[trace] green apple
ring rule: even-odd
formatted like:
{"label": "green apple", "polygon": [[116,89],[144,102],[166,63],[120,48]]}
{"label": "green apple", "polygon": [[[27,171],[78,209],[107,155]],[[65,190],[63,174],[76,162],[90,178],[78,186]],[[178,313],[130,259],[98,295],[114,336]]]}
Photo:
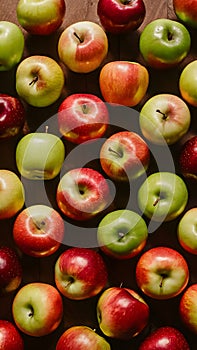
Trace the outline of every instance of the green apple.
{"label": "green apple", "polygon": [[148,235],[147,225],[142,217],[133,211],[129,210],[122,210],[124,209],[110,212],[99,222],[97,233],[97,237],[98,243],[102,251],[108,255],[118,259],[126,259],[130,258],[139,254],[144,247],[145,246]]}
{"label": "green apple", "polygon": [[186,102],[195,107],[197,107],[197,81],[196,77],[197,73],[197,60],[193,60],[193,61],[186,65],[182,71],[179,80],[179,89],[182,97],[183,97]]}
{"label": "green apple", "polygon": [[138,204],[141,211],[149,218],[154,221],[160,222],[165,221],[170,221],[176,218],[182,213],[185,208],[188,201],[188,191],[185,182],[177,175],[173,173],[169,172],[157,172],[152,174],[144,181],[139,189],[138,194]]}
{"label": "green apple", "polygon": [[185,213],[179,222],[177,230],[177,234],[179,242],[184,249],[190,253],[197,255],[197,207],[193,207]]}
{"label": "green apple", "polygon": [[36,132],[25,135],[18,143],[16,149],[16,163],[18,170],[23,177],[34,180],[49,180],[55,178],[59,173],[61,169],[64,159],[65,155],[65,148],[63,143],[61,139],[57,136],[49,133]]}
{"label": "green apple", "polygon": [[64,85],[64,73],[60,65],[53,59],[46,56],[34,55],[26,58],[20,63],[17,69],[16,74],[16,90],[19,96],[26,102],[31,105],[35,107],[45,107],[50,105],[56,101],[60,96],[62,92]]}
{"label": "green apple", "polygon": [[152,21],[146,25],[142,32],[140,36],[139,47],[141,53],[144,59],[147,63],[151,67],[159,69],[166,68],[170,68],[180,63],[188,54],[190,49],[191,43],[191,38],[189,32],[184,25],[176,21],[169,19],[165,18],[161,18]]}

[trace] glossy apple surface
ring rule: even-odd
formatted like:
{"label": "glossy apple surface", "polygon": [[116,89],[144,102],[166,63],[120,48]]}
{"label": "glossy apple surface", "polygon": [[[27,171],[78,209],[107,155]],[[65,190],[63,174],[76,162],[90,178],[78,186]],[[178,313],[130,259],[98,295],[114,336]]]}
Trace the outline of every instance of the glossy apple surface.
{"label": "glossy apple surface", "polygon": [[162,300],[171,298],[176,296],[182,292],[188,284],[189,276],[189,271],[187,262],[183,256],[177,251],[173,249],[168,247],[159,246],[150,249],[144,253],[139,259],[136,266],[136,281],[140,289],[147,295],[155,299]]}
{"label": "glossy apple surface", "polygon": [[197,60],[193,60],[193,61],[187,64],[183,69],[180,75],[179,82],[179,88],[181,95],[186,102],[195,107],[197,107],[197,83],[195,77],[196,77],[197,69]]}
{"label": "glossy apple surface", "polygon": [[23,339],[21,335],[13,323],[9,321],[5,320],[0,320],[0,349],[3,350],[24,350],[24,343]]}
{"label": "glossy apple surface", "polygon": [[177,235],[179,242],[184,249],[189,253],[197,255],[197,207],[194,207],[185,212],[185,213],[180,220],[177,229]]}
{"label": "glossy apple surface", "polygon": [[179,311],[180,317],[183,323],[189,330],[195,334],[197,334],[197,316],[196,318],[197,312],[197,284],[191,284],[182,295],[179,306]]}
{"label": "glossy apple surface", "polygon": [[197,179],[197,136],[192,136],[194,137],[189,138],[183,145],[180,151],[179,160],[179,162],[180,170],[184,177],[189,178]]}
{"label": "glossy apple surface", "polygon": [[22,279],[22,267],[20,259],[18,255],[14,249],[10,247],[6,246],[0,246],[0,293],[3,294],[14,291],[20,286]]}
{"label": "glossy apple surface", "polygon": [[107,102],[131,107],[136,105],[141,102],[146,93],[149,83],[149,74],[146,68],[142,65],[136,62],[122,61],[113,61],[105,64],[102,68],[100,72],[99,79],[99,84],[102,95],[105,101]]}
{"label": "glossy apple surface", "polygon": [[173,0],[173,4],[174,10],[179,20],[183,22],[186,25],[193,28],[197,28],[197,1],[195,0],[186,0],[188,1],[180,0]]}

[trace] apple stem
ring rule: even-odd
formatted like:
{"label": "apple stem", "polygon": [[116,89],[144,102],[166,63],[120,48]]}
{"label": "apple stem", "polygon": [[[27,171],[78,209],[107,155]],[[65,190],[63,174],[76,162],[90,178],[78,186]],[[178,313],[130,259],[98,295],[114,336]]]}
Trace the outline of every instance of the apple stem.
{"label": "apple stem", "polygon": [[45,128],[45,133],[48,133],[48,127],[49,129],[48,124]]}
{"label": "apple stem", "polygon": [[158,108],[157,110],[155,111],[159,113],[163,116],[162,119],[165,120],[167,119],[167,115],[159,110]]}
{"label": "apple stem", "polygon": [[109,146],[108,151],[112,152],[118,156],[118,157],[122,158],[123,154],[120,152],[118,152],[114,150],[110,147]]}
{"label": "apple stem", "polygon": [[31,306],[31,310],[28,315],[30,317],[32,317],[34,315],[34,311],[32,307]]}
{"label": "apple stem", "polygon": [[83,43],[83,41],[75,31],[74,33],[75,37],[79,40],[80,43]]}
{"label": "apple stem", "polygon": [[160,281],[159,287],[162,288],[163,286],[163,282],[166,277],[165,273],[161,275],[161,283]]}
{"label": "apple stem", "polygon": [[29,87],[30,86],[34,84],[38,81],[38,76],[37,76],[29,83]]}
{"label": "apple stem", "polygon": [[153,206],[156,206],[160,200],[160,197],[158,197],[153,204]]}
{"label": "apple stem", "polygon": [[83,104],[82,106],[82,110],[84,114],[87,114],[88,110],[88,109],[86,104]]}
{"label": "apple stem", "polygon": [[125,233],[121,232],[120,232],[118,232],[119,240],[120,242],[123,237],[124,239]]}
{"label": "apple stem", "polygon": [[121,289],[123,286],[123,282],[121,282],[120,287]]}

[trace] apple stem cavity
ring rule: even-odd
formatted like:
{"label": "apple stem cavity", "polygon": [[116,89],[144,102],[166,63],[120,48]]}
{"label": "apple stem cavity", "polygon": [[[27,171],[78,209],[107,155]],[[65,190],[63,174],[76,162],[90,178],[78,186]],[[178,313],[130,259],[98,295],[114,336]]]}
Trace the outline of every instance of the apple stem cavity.
{"label": "apple stem cavity", "polygon": [[83,39],[81,39],[79,35],[75,32],[74,31],[74,36],[78,39],[80,43],[83,43]]}
{"label": "apple stem cavity", "polygon": [[124,157],[123,156],[123,154],[124,153],[120,152],[114,150],[110,147],[109,146],[108,151],[114,153],[116,155],[120,158]]}
{"label": "apple stem cavity", "polygon": [[123,0],[122,3],[123,5],[127,5],[130,4],[131,0]]}
{"label": "apple stem cavity", "polygon": [[86,104],[83,104],[82,107],[82,111],[84,114],[88,114],[88,109]]}
{"label": "apple stem cavity", "polygon": [[33,307],[31,305],[30,307],[30,312],[28,314],[29,317],[33,317],[34,313]]}
{"label": "apple stem cavity", "polygon": [[29,83],[29,87],[30,86],[34,84],[38,81],[38,76],[37,76]]}
{"label": "apple stem cavity", "polygon": [[162,115],[162,119],[165,120],[167,119],[167,115],[159,110],[158,108],[156,111],[156,112],[160,113]]}
{"label": "apple stem cavity", "polygon": [[163,286],[164,279],[168,276],[164,273],[162,274],[161,275],[161,281],[159,285],[160,288],[164,287]]}

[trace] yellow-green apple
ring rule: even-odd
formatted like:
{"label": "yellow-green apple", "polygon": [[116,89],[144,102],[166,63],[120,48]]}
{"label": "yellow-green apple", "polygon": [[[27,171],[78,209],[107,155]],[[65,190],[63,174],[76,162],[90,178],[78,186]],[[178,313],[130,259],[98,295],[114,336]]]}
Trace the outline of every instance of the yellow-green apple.
{"label": "yellow-green apple", "polygon": [[66,10],[65,0],[47,0],[43,1],[37,0],[32,0],[28,1],[24,0],[19,0],[16,9],[18,21],[20,24],[28,33],[38,35],[47,35],[51,34],[57,30],[61,25],[65,16]]}
{"label": "yellow-green apple", "polygon": [[99,79],[99,84],[101,92],[103,97],[106,102],[111,103],[127,106],[135,106],[141,102],[145,95],[149,84],[149,74],[147,68],[140,64],[141,63],[126,61],[112,61],[105,64],[102,68],[100,72]]}
{"label": "yellow-green apple", "polygon": [[136,336],[147,326],[149,319],[149,306],[137,292],[128,288],[114,287],[110,287],[105,290],[101,295],[98,300],[97,307],[97,317],[100,329],[107,337],[119,339],[124,340],[129,340]]}
{"label": "yellow-green apple", "polygon": [[64,221],[59,213],[54,209],[48,206],[44,205],[35,205],[28,207],[21,211],[14,221],[13,230],[13,238],[18,248],[24,253],[31,256],[36,257],[43,257],[48,256],[56,252],[63,240],[64,234]]}
{"label": "yellow-green apple", "polygon": [[20,285],[22,281],[22,266],[21,261],[18,254],[17,253],[13,248],[6,246],[0,246],[0,290],[1,294],[3,294],[15,291]]}
{"label": "yellow-green apple", "polygon": [[101,64],[106,56],[108,52],[108,39],[106,34],[102,27],[96,23],[89,21],[81,21],[72,24],[64,29],[64,31],[62,32],[58,41],[58,52],[60,60],[72,71],[79,73],[87,73],[96,70]]}
{"label": "yellow-green apple", "polygon": [[163,94],[158,94],[148,99],[141,109],[139,119],[140,127],[143,135],[152,143],[161,145],[165,144],[170,145],[175,143],[183,137],[187,132],[190,126],[191,118],[190,110],[185,102],[179,97],[173,94],[165,93],[161,93]]}
{"label": "yellow-green apple", "polygon": [[194,135],[186,141],[185,142],[182,147],[180,151],[179,158],[179,164],[180,170],[182,174],[185,178],[190,178],[197,179],[197,135]]}
{"label": "yellow-green apple", "polygon": [[171,326],[161,326],[148,335],[142,342],[139,347],[139,350],[190,350],[190,348],[188,342],[182,332],[178,330],[178,329]]}
{"label": "yellow-green apple", "polygon": [[99,17],[100,21],[102,25],[106,31],[111,33],[116,34],[124,33],[130,31],[137,30],[142,23],[145,17],[146,11],[144,2],[141,0],[134,1],[128,0],[99,0],[97,7],[97,13]]}
{"label": "yellow-green apple", "polygon": [[185,25],[193,28],[197,28],[197,1],[195,0],[186,0],[188,1],[182,0],[173,0],[173,5],[175,13],[179,20],[183,22]]}
{"label": "yellow-green apple", "polygon": [[62,135],[68,140],[74,143],[79,144],[83,142],[95,139],[103,136],[107,129],[109,122],[109,113],[106,105],[100,98],[95,95],[86,93],[75,93],[77,94],[72,94],[66,97],[60,105],[58,111],[58,120],[59,130]]}
{"label": "yellow-green apple", "polygon": [[187,262],[183,256],[176,250],[168,247],[162,246],[158,246],[148,250],[142,254],[137,263],[136,268],[136,281],[139,287],[143,292],[143,293],[152,298],[160,300],[170,299],[180,294],[184,290],[188,283],[189,279],[189,270]]}
{"label": "yellow-green apple", "polygon": [[101,255],[96,251],[90,248],[73,247],[64,251],[58,258],[55,265],[55,282],[58,289],[63,295],[70,299],[77,300],[83,300],[97,295],[106,285],[108,278],[108,274],[106,265]]}
{"label": "yellow-green apple", "polygon": [[23,208],[25,199],[25,192],[24,187],[21,181],[17,175],[12,171],[5,169],[0,169],[0,219],[6,219],[10,218],[14,216]]}
{"label": "yellow-green apple", "polygon": [[171,19],[163,18],[158,19],[154,20],[147,24],[141,33],[139,43],[139,49],[142,56],[147,64],[152,67],[158,69],[162,69],[171,68],[178,65],[188,54],[190,50],[191,44],[191,39],[190,34],[186,27],[182,24],[177,21]]}
{"label": "yellow-green apple", "polygon": [[194,207],[185,212],[185,213],[180,220],[177,229],[177,235],[180,245],[187,251],[192,254],[193,254],[197,255],[197,207]]}
{"label": "yellow-green apple", "polygon": [[0,96],[0,138],[2,139],[6,139],[14,136],[18,134],[22,129],[25,123],[26,117],[26,112],[24,107],[22,103],[19,98],[6,94],[1,93]]}
{"label": "yellow-green apple", "polygon": [[96,170],[92,168],[76,168],[72,169],[64,174],[60,180],[57,187],[56,198],[58,206],[62,213],[72,219],[77,220],[86,220],[90,219],[94,217],[105,209],[109,205],[110,197],[110,191],[109,186],[107,181],[101,173]]}
{"label": "yellow-green apple", "polygon": [[188,190],[186,185],[182,178],[176,174],[171,172],[156,172],[149,175],[139,188],[138,195],[138,204],[141,211],[150,219],[157,222],[168,221],[174,220],[177,217],[182,213],[186,206],[188,201]]}
{"label": "yellow-green apple", "polygon": [[197,311],[197,284],[195,283],[193,284],[192,284],[186,289],[181,297],[179,307],[179,312],[181,320],[186,327],[191,331],[196,334],[197,334],[197,321],[196,317]]}
{"label": "yellow-green apple", "polygon": [[126,181],[138,178],[145,173],[149,165],[150,157],[150,152],[148,146],[144,140],[137,133],[129,131],[120,131],[107,138],[103,144],[100,151],[100,161],[102,168],[107,175],[114,180],[121,181]]}
{"label": "yellow-green apple", "polygon": [[15,67],[18,64],[22,58],[24,50],[24,45],[25,43],[24,36],[20,28],[16,24],[9,21],[0,21],[0,71],[8,71]]}
{"label": "yellow-green apple", "polygon": [[109,350],[111,349],[110,345],[105,338],[96,333],[95,330],[94,330],[87,326],[81,326],[83,325],[79,326],[73,326],[64,331],[61,336],[60,336],[56,345],[56,350],[64,350],[67,348],[74,350]]}
{"label": "yellow-green apple", "polygon": [[195,78],[197,73],[197,60],[193,60],[184,67],[180,75],[179,82],[179,88],[181,95],[186,102],[195,107],[197,107],[197,83]]}
{"label": "yellow-green apple", "polygon": [[33,133],[30,133],[22,137],[18,143],[16,149],[16,163],[18,170],[22,176],[29,179],[38,180],[49,180],[55,178],[59,173],[63,164],[65,155],[65,148],[63,143],[61,139],[57,136],[50,133],[37,132]]}
{"label": "yellow-green apple", "polygon": [[133,257],[140,253],[144,247],[146,243],[148,237],[148,233],[147,226],[144,220],[140,215],[135,212],[130,210],[123,209],[119,210],[112,211],[104,216],[102,220],[99,222],[97,232],[97,238],[98,244],[102,251],[108,255],[117,259],[128,259]]}
{"label": "yellow-green apple", "polygon": [[1,319],[0,322],[0,349],[3,350],[24,350],[24,342],[22,337],[20,333],[16,327],[12,322],[7,320]]}
{"label": "yellow-green apple", "polygon": [[60,323],[62,319],[63,315],[63,304],[61,296],[57,289],[50,284],[46,283],[38,282],[33,282],[24,285],[16,294],[13,300],[12,307],[12,315],[15,323],[19,330],[26,334],[30,336],[39,337],[47,335],[51,333],[56,330]]}
{"label": "yellow-green apple", "polygon": [[24,58],[19,64],[17,68],[16,75],[16,90],[19,96],[27,103],[35,107],[46,107],[50,105],[55,102],[61,95],[64,85],[64,74],[63,70],[59,64],[55,60],[50,57],[38,55],[34,55]]}

